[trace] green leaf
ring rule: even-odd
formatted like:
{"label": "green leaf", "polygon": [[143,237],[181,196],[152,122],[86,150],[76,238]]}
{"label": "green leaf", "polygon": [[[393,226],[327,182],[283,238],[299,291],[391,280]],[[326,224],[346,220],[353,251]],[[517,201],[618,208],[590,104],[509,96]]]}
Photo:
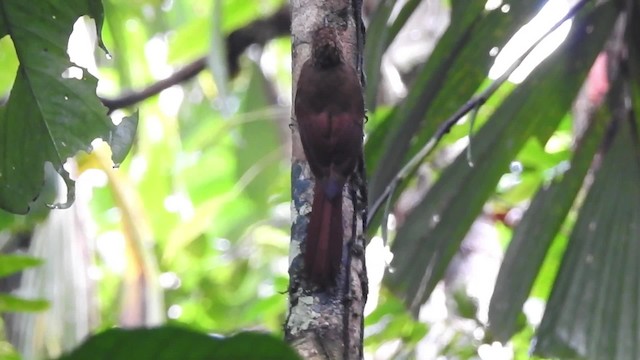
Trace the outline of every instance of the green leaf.
{"label": "green leaf", "polygon": [[385,343],[402,338],[404,347],[409,347],[419,342],[427,334],[428,330],[427,325],[414,319],[399,300],[394,296],[390,294],[384,294],[383,290],[377,307],[365,320],[365,326],[373,331],[364,338],[365,347],[375,350]]}
{"label": "green leaf", "polygon": [[15,351],[8,342],[4,341],[0,341],[0,357],[4,360],[21,360],[21,358]]}
{"label": "green leaf", "polygon": [[229,116],[232,111],[228,102],[228,98],[229,92],[228,87],[229,73],[227,57],[226,39],[222,29],[223,9],[222,0],[213,0],[212,28],[211,43],[211,48],[207,56],[207,64],[213,75],[214,81],[216,85],[218,96],[218,100],[220,101],[221,111],[224,116]]}
{"label": "green leaf", "polygon": [[0,254],[0,278],[10,275],[28,268],[34,267],[38,266],[42,264],[42,260],[37,258],[27,256],[13,255],[6,255]]}
{"label": "green leaf", "polygon": [[[102,3],[102,0],[85,0],[78,5],[83,9],[87,6],[87,10],[82,12],[95,20],[96,28],[97,42],[99,47],[107,54],[110,54],[104,43],[101,35],[104,21],[104,11]],[[55,0],[59,3],[61,3],[60,0]]]}
{"label": "green leaf", "polygon": [[538,129],[549,126],[556,126],[567,112],[589,68],[610,32],[616,14],[611,3],[591,9],[587,16],[578,16],[567,40],[558,51],[545,60],[502,104],[474,139],[474,167],[469,167],[465,153],[460,154],[450,166],[444,170],[441,177],[424,198],[408,216],[403,226],[399,229],[392,247],[394,259],[391,265],[392,270],[385,280],[389,287],[409,305],[410,309],[415,310],[426,300],[437,283],[442,277],[448,265],[472,223],[477,217],[483,205],[493,192],[501,176],[507,171],[509,163],[528,139],[536,134]]}
{"label": "green leaf", "polygon": [[553,240],[563,223],[581,187],[599,144],[601,143],[608,114],[602,111],[593,119],[580,142],[568,171],[562,175],[562,179],[540,189],[520,222],[516,228],[504,258],[496,283],[489,310],[489,323],[492,334],[498,341],[507,342],[517,329],[517,319],[529,294],[545,257]]}
{"label": "green leaf", "polygon": [[21,358],[16,351],[13,345],[7,341],[6,326],[5,326],[3,317],[0,317],[0,359],[7,360],[20,360]]}
{"label": "green leaf", "polygon": [[95,94],[97,79],[84,71],[82,79],[61,78],[66,69],[75,65],[69,61],[66,51],[67,43],[75,22],[81,16],[87,14],[95,17],[99,32],[102,24],[102,8],[99,0],[53,0],[41,1],[3,0],[0,4],[0,35],[10,35],[14,44],[17,56],[20,63],[12,90],[6,105],[0,108],[0,161],[0,175],[3,185],[0,189],[0,207],[11,212],[24,214],[28,212],[30,202],[37,197],[43,182],[45,162],[50,162],[63,177],[68,187],[67,203],[59,207],[69,206],[74,197],[72,181],[62,167],[65,161],[81,150],[91,151],[90,142],[96,138],[109,139],[109,135],[115,127],[106,114],[106,109]]}
{"label": "green leaf", "polygon": [[[245,186],[245,190],[254,203],[265,210],[272,193],[274,182],[278,180],[278,175],[285,171],[281,166],[281,160],[284,156],[282,146],[284,137],[279,132],[280,126],[278,122],[280,119],[266,111],[277,103],[272,95],[274,91],[257,64],[253,64],[250,82],[241,103],[238,117],[239,121],[239,130],[241,137],[240,143],[237,148],[236,158],[238,162],[237,171],[238,185]],[[242,121],[243,117],[261,113],[265,114],[252,121]]]}
{"label": "green leaf", "polygon": [[45,300],[39,299],[31,300],[33,299],[26,299],[10,295],[0,293],[0,313],[11,312],[36,312],[46,310],[49,306],[49,302]]}
{"label": "green leaf", "polygon": [[386,46],[388,33],[388,21],[396,1],[386,0],[382,0],[378,5],[373,15],[372,15],[370,24],[367,30],[367,36],[373,41],[366,41],[364,50],[365,68],[367,83],[365,91],[365,104],[370,112],[375,111],[379,83],[381,74],[381,69],[382,57],[388,46]]}
{"label": "green leaf", "polygon": [[139,113],[136,111],[133,115],[123,118],[116,128],[111,131],[107,141],[110,145],[112,153],[112,159],[116,167],[122,163],[131,149],[137,129],[139,118]]}
{"label": "green leaf", "polygon": [[0,72],[0,105],[9,93],[9,92],[13,83],[18,65],[17,57],[11,39],[7,36],[0,38],[0,69],[3,69]]}
{"label": "green leaf", "polygon": [[484,80],[494,59],[489,54],[491,49],[507,41],[509,36],[521,26],[524,19],[537,9],[536,2],[526,1],[512,3],[508,15],[498,10],[486,12],[483,2],[453,1],[451,23],[420,72],[406,100],[379,126],[370,135],[366,145],[367,168],[372,172],[369,195],[373,202],[380,196],[407,159],[418,151],[434,133],[438,126],[450,116],[473,95]]}
{"label": "green leaf", "polygon": [[189,359],[232,360],[234,359],[253,360],[276,359],[289,360],[299,359],[295,352],[281,340],[265,333],[244,332],[225,338],[215,337],[184,328],[167,326],[151,329],[111,329],[91,337],[72,353],[62,356],[59,360],[102,359],[136,360]]}
{"label": "green leaf", "polygon": [[197,57],[207,53],[211,45],[211,19],[207,17],[193,19],[184,25],[179,27],[175,28],[169,39],[169,49],[168,60],[172,63],[185,63],[192,60]]}
{"label": "green leaf", "polygon": [[401,9],[391,25],[387,25],[388,27],[388,34],[386,37],[385,50],[391,44],[401,30],[419,5],[421,4],[421,0],[407,0],[402,9]]}
{"label": "green leaf", "polygon": [[631,124],[630,118],[617,119],[617,127],[612,144],[603,157],[602,162],[580,212],[572,233],[542,321],[538,330],[535,352],[543,356],[563,357],[576,355],[591,359],[640,359],[640,351],[637,340],[640,336],[640,327],[637,320],[640,289],[640,267],[637,259],[640,252],[640,186],[640,159],[637,138],[634,134],[637,123]]}

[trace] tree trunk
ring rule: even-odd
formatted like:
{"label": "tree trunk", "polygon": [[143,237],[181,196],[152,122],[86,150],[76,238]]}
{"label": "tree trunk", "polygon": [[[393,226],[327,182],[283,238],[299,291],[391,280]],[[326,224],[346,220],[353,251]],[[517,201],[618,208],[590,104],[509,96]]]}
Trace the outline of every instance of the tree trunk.
{"label": "tree trunk", "polygon": [[[292,130],[292,230],[290,250],[290,262],[289,307],[285,327],[285,337],[304,359],[363,359],[363,314],[367,293],[367,283],[364,252],[365,247],[364,232],[366,213],[366,186],[363,159],[343,190],[343,237],[346,250],[335,285],[319,287],[308,279],[304,269],[303,252],[309,215],[313,196],[314,181],[302,148],[293,109],[294,123]],[[293,97],[296,93],[296,86],[302,65],[310,56],[311,36],[314,30],[322,26],[333,27],[341,40],[345,61],[353,65],[364,84],[362,73],[362,54],[364,39],[364,30],[361,17],[361,0],[292,0],[292,51]]]}

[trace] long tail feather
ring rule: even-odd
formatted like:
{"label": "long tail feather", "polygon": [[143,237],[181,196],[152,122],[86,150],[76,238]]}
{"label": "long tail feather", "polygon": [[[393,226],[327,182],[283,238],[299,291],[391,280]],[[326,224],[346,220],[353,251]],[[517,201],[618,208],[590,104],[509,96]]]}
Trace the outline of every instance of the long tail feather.
{"label": "long tail feather", "polygon": [[343,239],[342,210],[342,194],[340,193],[332,199],[328,198],[321,186],[317,183],[314,189],[314,196],[310,221],[307,228],[307,235],[305,252],[304,257],[306,270],[310,278],[318,285],[325,286],[333,282],[339,271],[342,257]]}

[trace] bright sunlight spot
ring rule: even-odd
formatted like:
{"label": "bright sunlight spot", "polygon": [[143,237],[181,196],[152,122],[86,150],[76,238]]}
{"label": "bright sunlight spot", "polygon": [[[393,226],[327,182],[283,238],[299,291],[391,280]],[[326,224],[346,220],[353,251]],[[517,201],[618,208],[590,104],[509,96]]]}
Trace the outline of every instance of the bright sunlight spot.
{"label": "bright sunlight spot", "polygon": [[[67,52],[71,61],[76,64],[88,70],[92,75],[97,76],[98,72],[93,52],[89,49],[94,49],[96,42],[96,35],[95,20],[85,16],[79,18],[75,23],[67,45]],[[74,77],[78,74],[76,70],[67,69],[69,77]]]}
{"label": "bright sunlight spot", "polygon": [[[549,0],[536,16],[528,23],[521,28],[507,43],[497,56],[494,64],[489,72],[489,78],[496,79],[500,77],[515,61],[520,56],[525,53],[528,47],[539,39],[570,10],[573,1],[565,0]],[[568,20],[550,34],[527,56],[523,62],[513,73],[508,79],[514,83],[520,83],[547,57],[564,41],[570,30],[572,21]],[[488,1],[487,6],[491,5],[498,7],[495,1]]]}

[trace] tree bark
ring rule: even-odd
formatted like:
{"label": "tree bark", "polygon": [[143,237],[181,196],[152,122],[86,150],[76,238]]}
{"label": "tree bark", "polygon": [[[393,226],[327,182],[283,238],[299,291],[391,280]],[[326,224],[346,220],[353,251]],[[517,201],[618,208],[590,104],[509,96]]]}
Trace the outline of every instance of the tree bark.
{"label": "tree bark", "polygon": [[[366,214],[366,179],[362,160],[343,190],[343,236],[346,252],[335,286],[319,287],[308,279],[304,270],[302,251],[305,241],[309,214],[313,197],[314,180],[308,165],[300,142],[295,115],[292,109],[292,226],[290,250],[289,310],[284,327],[286,339],[304,359],[363,359],[363,313],[368,291],[364,253],[365,245],[364,233]],[[361,17],[361,0],[292,0],[292,93],[295,98],[297,82],[302,65],[310,56],[311,33],[321,26],[333,27],[341,40],[345,60],[355,68],[364,86],[362,71],[362,54],[364,39],[364,28]]]}

